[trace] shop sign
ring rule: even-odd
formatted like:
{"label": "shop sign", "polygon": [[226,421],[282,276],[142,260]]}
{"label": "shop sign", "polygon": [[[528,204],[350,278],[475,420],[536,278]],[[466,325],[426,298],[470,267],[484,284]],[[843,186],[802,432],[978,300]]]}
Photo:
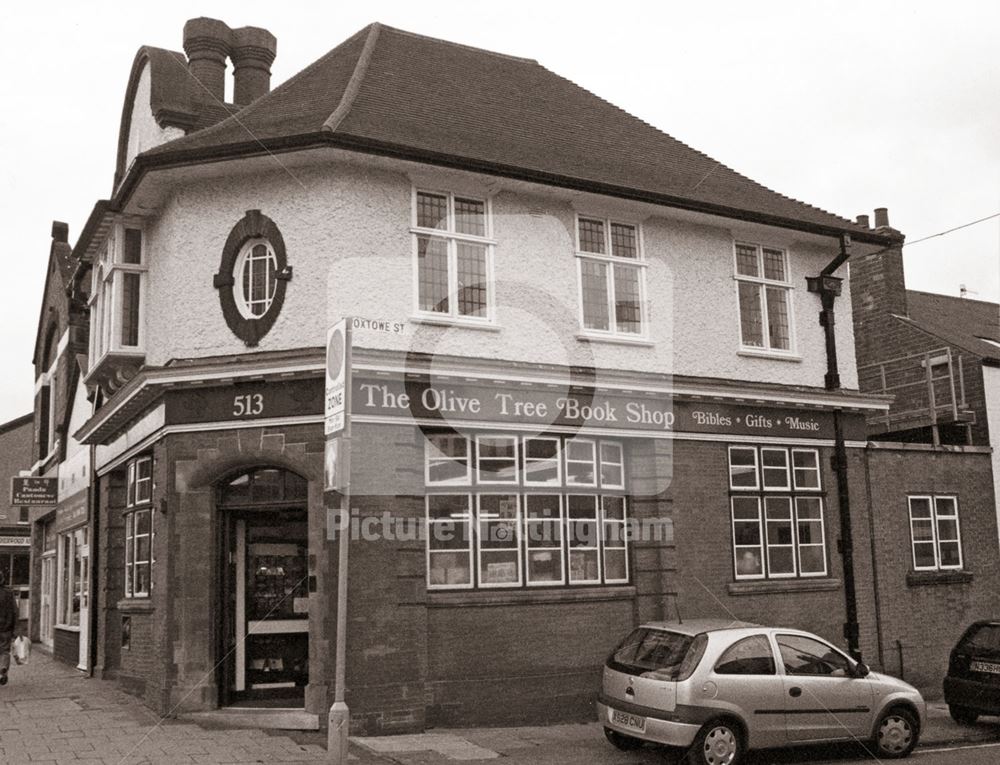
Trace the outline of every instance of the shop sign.
{"label": "shop sign", "polygon": [[58,479],[49,478],[16,476],[11,478],[11,505],[20,507],[31,506],[56,506],[58,497]]}
{"label": "shop sign", "polygon": [[260,381],[241,383],[218,387],[171,391],[167,393],[165,404],[165,424],[241,421],[274,418],[284,418],[315,415],[320,411],[322,392],[314,378],[282,381]]}
{"label": "shop sign", "polygon": [[[724,402],[680,401],[667,394],[644,395],[587,388],[533,389],[493,383],[441,384],[416,378],[404,381],[381,379],[355,379],[353,386],[353,411],[354,415],[407,416],[421,420],[440,420],[442,424],[464,421],[596,429],[632,430],[677,433],[697,433],[786,438],[834,438],[833,412],[782,408],[778,405],[749,405]],[[857,416],[845,420],[845,439],[864,440],[864,418]]]}
{"label": "shop sign", "polygon": [[89,516],[88,509],[88,491],[84,490],[61,502],[56,511],[54,528],[57,534],[86,522]]}
{"label": "shop sign", "polygon": [[26,536],[0,536],[0,546],[11,546],[30,547],[30,537]]}

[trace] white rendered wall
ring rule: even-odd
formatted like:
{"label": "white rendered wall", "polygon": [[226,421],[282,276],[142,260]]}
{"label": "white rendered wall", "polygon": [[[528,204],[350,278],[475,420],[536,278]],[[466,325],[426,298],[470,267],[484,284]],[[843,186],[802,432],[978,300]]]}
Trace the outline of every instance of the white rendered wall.
{"label": "white rendered wall", "polygon": [[129,167],[137,154],[174,139],[184,136],[184,131],[175,127],[160,128],[153,115],[151,108],[151,77],[150,66],[148,62],[143,68],[138,81],[132,107],[125,164],[125,168]]}
{"label": "white rendered wall", "polygon": [[994,488],[994,496],[997,507],[998,530],[1000,530],[1000,368],[986,366],[982,366],[987,422],[990,438],[990,444],[993,450],[992,457]]}
{"label": "white rendered wall", "polygon": [[[569,192],[543,190],[535,194],[498,186],[496,179],[465,174],[458,192],[492,197],[498,329],[484,330],[409,323],[405,336],[373,336],[365,342],[382,347],[499,359],[815,386],[822,386],[826,367],[823,329],[818,324],[819,299],[805,290],[805,277],[817,274],[836,254],[835,241],[821,250],[780,229],[735,229],[648,215],[620,201],[573,198]],[[258,348],[263,351],[324,345],[326,326],[341,315],[406,320],[414,314],[414,264],[410,226],[412,179],[404,171],[332,165],[203,181],[178,188],[146,230],[149,276],[146,314],[147,364],[160,365],[172,359],[248,352],[226,326],[212,282],[228,234],[248,209],[259,209],[279,225],[294,272],[280,316]],[[640,221],[644,243],[650,344],[644,345],[581,341],[574,233],[575,213]],[[733,259],[733,238],[790,249],[797,359],[757,358],[739,354],[739,325]],[[841,377],[845,387],[857,387],[849,293],[846,285],[837,305]],[[455,175],[436,177],[434,170],[423,171],[418,184],[444,190],[455,189]]]}

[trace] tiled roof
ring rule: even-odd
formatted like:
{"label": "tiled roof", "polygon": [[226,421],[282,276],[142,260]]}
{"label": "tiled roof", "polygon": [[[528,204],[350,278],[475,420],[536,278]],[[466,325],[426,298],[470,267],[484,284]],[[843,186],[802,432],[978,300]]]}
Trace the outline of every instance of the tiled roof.
{"label": "tiled roof", "polygon": [[923,330],[938,337],[946,342],[984,358],[1000,363],[1000,346],[985,340],[990,340],[1000,344],[1000,304],[938,294],[907,290],[908,321]]}
{"label": "tiled roof", "polygon": [[352,36],[307,68],[228,119],[146,152],[145,158],[192,155],[244,144],[248,152],[271,140],[317,135],[373,145],[405,148],[425,156],[446,157],[461,163],[519,170],[539,178],[564,179],[631,190],[638,194],[704,206],[738,218],[742,214],[875,236],[869,229],[771,190],[743,176],[531,60],[503,55],[372,24]]}

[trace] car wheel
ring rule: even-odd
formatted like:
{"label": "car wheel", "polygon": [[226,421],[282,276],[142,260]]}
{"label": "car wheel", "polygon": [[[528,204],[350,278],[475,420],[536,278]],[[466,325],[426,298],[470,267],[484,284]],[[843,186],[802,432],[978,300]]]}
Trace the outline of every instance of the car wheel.
{"label": "car wheel", "polygon": [[919,726],[913,714],[905,709],[896,708],[889,710],[882,715],[876,727],[875,744],[879,756],[889,759],[906,757],[915,747],[919,738]]}
{"label": "car wheel", "polygon": [[744,744],[742,731],[733,723],[727,720],[716,720],[705,725],[698,734],[688,753],[687,761],[691,765],[737,765],[743,761]]}
{"label": "car wheel", "polygon": [[642,740],[622,734],[605,726],[604,731],[605,736],[610,743],[618,749],[624,751],[631,751],[639,748],[644,744]]}
{"label": "car wheel", "polygon": [[950,715],[955,722],[964,725],[972,725],[977,721],[979,714],[974,710],[964,707],[953,705],[949,705],[949,711]]}

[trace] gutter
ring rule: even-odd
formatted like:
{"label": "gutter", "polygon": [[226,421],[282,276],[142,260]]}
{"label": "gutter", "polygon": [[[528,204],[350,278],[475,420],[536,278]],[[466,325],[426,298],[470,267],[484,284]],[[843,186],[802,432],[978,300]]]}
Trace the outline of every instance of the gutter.
{"label": "gutter", "polygon": [[[849,490],[847,450],[843,432],[843,408],[837,408],[834,412],[835,439],[833,465],[836,475],[840,522],[840,537],[838,548],[842,558],[845,598],[845,621],[842,634],[847,642],[849,653],[858,661],[862,660],[860,646],[860,633],[854,565],[854,551]],[[818,275],[807,279],[809,291],[820,295],[822,307],[819,320],[824,329],[827,360],[827,371],[825,377],[826,390],[839,390],[841,385],[837,355],[834,306],[836,298],[841,294],[843,279],[831,275],[850,258],[851,236],[845,233],[840,235],[840,252]]]}
{"label": "gutter", "polygon": [[267,156],[313,148],[326,147],[474,172],[640,202],[836,238],[853,236],[858,242],[889,247],[897,241],[893,236],[852,228],[847,235],[845,227],[811,222],[589,180],[427,150],[324,130],[318,132],[218,146],[141,154],[136,157],[129,171],[114,195],[111,205],[112,209],[122,210],[145,175],[154,170],[210,163],[240,158]]}

